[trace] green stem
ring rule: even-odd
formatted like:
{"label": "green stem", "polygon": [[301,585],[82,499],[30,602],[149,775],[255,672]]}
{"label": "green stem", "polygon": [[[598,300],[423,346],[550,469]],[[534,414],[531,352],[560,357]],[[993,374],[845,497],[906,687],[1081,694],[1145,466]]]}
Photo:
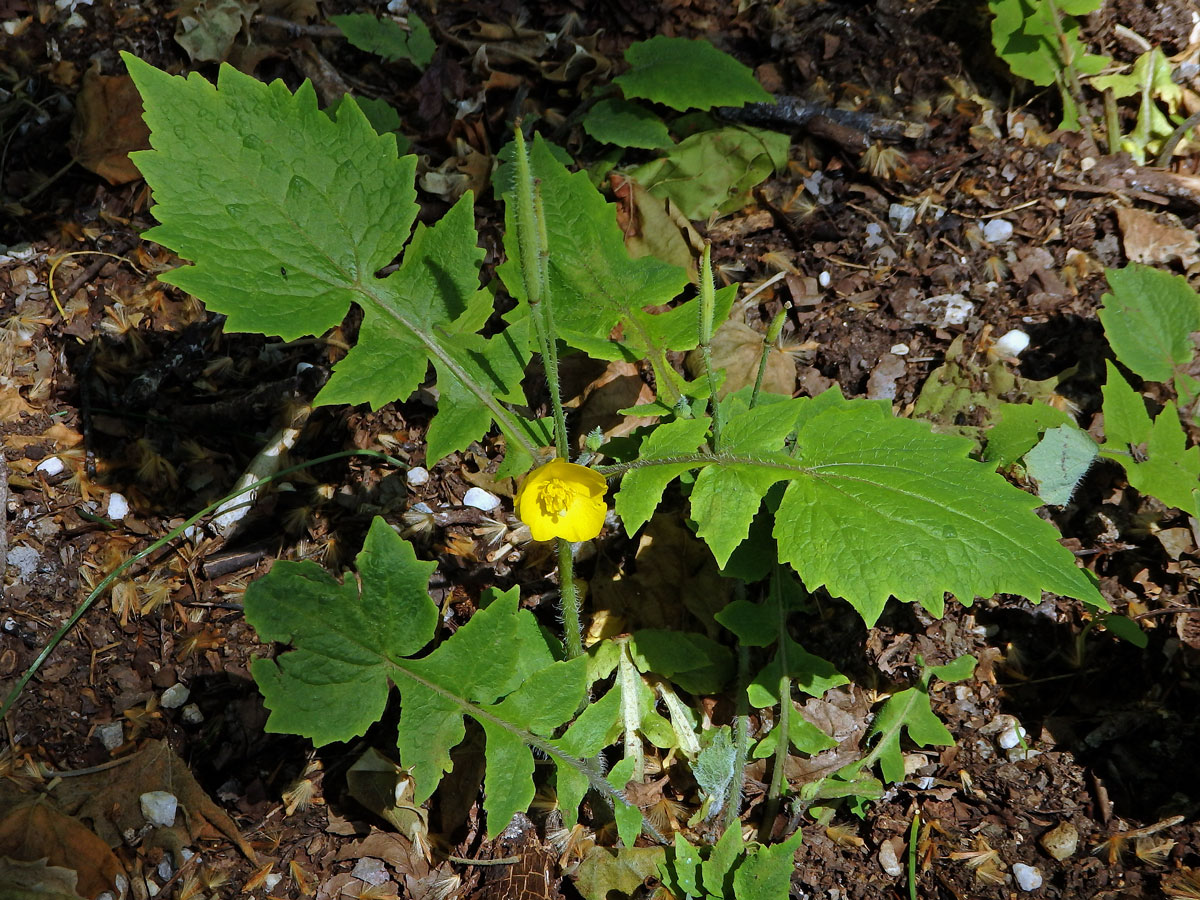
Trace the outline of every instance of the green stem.
{"label": "green stem", "polygon": [[708,400],[712,419],[712,450],[719,450],[721,443],[721,408],[718,396],[718,383],[717,374],[712,365],[711,342],[714,328],[715,300],[715,287],[711,264],[711,244],[706,241],[703,249],[699,278],[700,308],[699,331],[699,344],[709,387],[709,396]]}
{"label": "green stem", "polygon": [[792,305],[789,301],[772,320],[764,337],[756,378],[749,404],[750,409],[756,407],[764,377],[770,350],[778,338],[785,320],[786,312]]}
{"label": "green stem", "polygon": [[541,287],[543,327],[541,335],[543,359],[554,416],[556,448],[558,455],[564,459],[569,459],[569,446],[559,378],[559,367],[553,309],[547,276],[548,268],[548,240],[540,184],[534,183],[534,201],[539,259],[538,270],[542,279]]}
{"label": "green stem", "polygon": [[282,469],[270,476],[243,487],[208,505],[160,538],[133,556],[103,579],[89,594],[51,637],[46,645],[16,683],[0,708],[0,721],[11,710],[25,687],[67,634],[118,577],[133,566],[170,542],[227,502],[291,473],[337,459],[353,456],[369,456],[385,460],[401,468],[406,468],[406,463],[380,452],[369,450],[349,450],[330,454]]}
{"label": "green stem", "polygon": [[917,900],[917,864],[920,823],[920,813],[918,809],[914,814],[910,829],[907,859],[908,891],[910,900]]}
{"label": "green stem", "polygon": [[561,538],[556,539],[559,569],[560,593],[560,600],[564,629],[564,640],[567,659],[573,659],[583,654],[579,598],[574,579],[573,566],[573,548],[571,543]]}

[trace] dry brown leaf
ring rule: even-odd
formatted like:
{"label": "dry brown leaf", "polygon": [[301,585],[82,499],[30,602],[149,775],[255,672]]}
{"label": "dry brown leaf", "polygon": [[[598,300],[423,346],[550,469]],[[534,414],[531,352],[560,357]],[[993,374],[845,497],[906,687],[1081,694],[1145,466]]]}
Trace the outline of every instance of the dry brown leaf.
{"label": "dry brown leaf", "polygon": [[140,96],[128,75],[106,76],[99,73],[98,67],[93,66],[84,75],[76,106],[76,114],[72,126],[71,151],[75,159],[86,168],[105,178],[110,184],[118,185],[139,179],[141,174],[129,159],[129,151],[149,148],[149,130],[142,118],[142,106]]}
{"label": "dry brown leaf", "polygon": [[150,791],[168,791],[177,797],[182,815],[177,818],[177,825],[168,830],[174,832],[182,845],[192,843],[202,837],[215,837],[217,832],[232,841],[249,860],[256,861],[254,851],[241,835],[232,819],[211,800],[194,778],[184,761],[178,757],[164,739],[147,742],[143,749],[127,758],[124,765],[92,774],[66,779],[55,789],[55,797],[65,811],[92,822],[98,834],[114,848],[123,842],[122,833],[129,829],[137,831],[146,824],[140,808],[140,795]]}
{"label": "dry brown leaf", "polygon": [[1169,213],[1154,213],[1134,208],[1117,208],[1117,216],[1126,255],[1131,262],[1147,264],[1169,263],[1178,260],[1187,268],[1200,260],[1200,240],[1195,231],[1186,227],[1178,217]]}
{"label": "dry brown leaf", "polygon": [[86,897],[94,897],[103,892],[116,889],[116,877],[123,874],[123,868],[107,843],[79,821],[61,812],[46,798],[38,797],[11,810],[0,821],[0,857],[29,862],[44,860],[51,866],[72,870],[77,877],[77,892]]}
{"label": "dry brown leaf", "polygon": [[[716,330],[711,341],[712,364],[716,369],[725,371],[725,380],[717,393],[722,398],[744,387],[753,385],[757,377],[763,346],[763,334],[744,323],[743,306],[738,302],[733,308],[729,319]],[[795,390],[797,382],[796,365],[792,355],[779,346],[772,346],[769,350],[761,389],[766,392],[791,396]],[[685,365],[694,379],[703,375],[703,358],[698,348],[687,355]]]}
{"label": "dry brown leaf", "polygon": [[698,280],[698,269],[694,247],[702,246],[702,239],[691,223],[669,199],[665,201],[652,195],[638,183],[616,173],[610,175],[610,182],[617,201],[617,217],[624,234],[627,250],[632,258],[651,256],[687,270],[689,279],[695,284]]}
{"label": "dry brown leaf", "polygon": [[654,392],[642,377],[636,365],[626,361],[608,362],[601,374],[589,383],[581,392],[577,420],[577,429],[582,439],[598,427],[605,438],[626,436],[638,428],[653,423],[657,417],[619,415],[619,410],[652,402],[655,398]]}
{"label": "dry brown leaf", "polygon": [[77,873],[72,869],[51,865],[44,859],[26,862],[0,856],[0,887],[6,888],[12,893],[6,893],[4,897],[19,900],[27,897],[39,900],[79,900],[80,896],[77,887]]}

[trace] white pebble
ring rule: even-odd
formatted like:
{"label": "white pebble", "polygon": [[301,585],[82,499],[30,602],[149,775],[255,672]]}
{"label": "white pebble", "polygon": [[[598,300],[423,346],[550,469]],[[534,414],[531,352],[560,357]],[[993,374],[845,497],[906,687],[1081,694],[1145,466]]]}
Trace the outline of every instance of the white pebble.
{"label": "white pebble", "polygon": [[463,500],[463,504],[467,506],[479,509],[485,512],[493,510],[500,505],[500,499],[493,494],[487,491],[477,487],[472,487],[465,494]]}
{"label": "white pebble", "polygon": [[204,717],[197,704],[191,703],[182,708],[181,715],[182,719],[186,724],[195,725],[199,725],[204,721]]}
{"label": "white pebble", "polygon": [[115,722],[107,724],[100,725],[95,729],[94,733],[97,738],[105,749],[111,752],[124,744],[125,740],[124,736],[123,723],[119,722]]}
{"label": "white pebble", "polygon": [[910,347],[905,343],[899,343],[894,345],[890,349],[890,353],[897,356],[902,356],[907,355],[910,351]]}
{"label": "white pebble", "polygon": [[866,236],[864,247],[868,249],[878,246],[880,246],[884,243],[884,239],[881,234],[882,228],[878,223],[868,223],[865,228]]}
{"label": "white pebble", "polygon": [[56,456],[52,456],[44,459],[36,466],[36,471],[48,477],[52,477],[61,473],[65,467],[63,461]]}
{"label": "white pebble", "polygon": [[1009,240],[1014,232],[1012,223],[1000,218],[995,218],[988,221],[983,229],[983,238],[990,243],[997,243]]}
{"label": "white pebble", "polygon": [[409,485],[414,486],[419,486],[428,483],[430,476],[428,470],[423,467],[418,466],[407,469],[406,476],[406,480]]}
{"label": "white pebble", "polygon": [[916,214],[916,210],[901,204],[893,203],[889,206],[888,215],[889,223],[895,231],[902,233],[907,232],[915,219]]}
{"label": "white pebble", "polygon": [[181,683],[177,683],[163,691],[161,697],[160,704],[163,708],[172,709],[178,708],[184,705],[187,701],[190,695],[189,689]]}
{"label": "white pebble", "polygon": [[1041,873],[1036,867],[1030,866],[1023,863],[1014,863],[1012,868],[1015,879],[1020,890],[1028,892],[1036,890],[1042,886],[1043,880]]}
{"label": "white pebble", "polygon": [[160,827],[168,827],[174,824],[178,805],[178,800],[175,795],[165,791],[152,791],[141,794],[139,800],[143,816],[149,824]]}
{"label": "white pebble", "polygon": [[1008,750],[1016,747],[1020,745],[1026,736],[1026,732],[1024,728],[1018,724],[1015,720],[1011,720],[1005,726],[997,738],[998,745],[1003,749]]}
{"label": "white pebble", "polygon": [[159,877],[165,880],[170,878],[175,872],[169,857],[164,857],[158,865],[156,871]]}
{"label": "white pebble", "polygon": [[995,353],[1001,357],[1016,358],[1030,345],[1030,338],[1028,334],[1018,329],[1014,329],[1009,331],[997,340],[993,345]]}
{"label": "white pebble", "polygon": [[898,877],[904,873],[904,867],[897,857],[895,849],[893,845],[890,841],[884,841],[880,846],[878,857],[880,868],[888,875],[892,877]]}
{"label": "white pebble", "polygon": [[274,873],[264,876],[264,887],[268,893],[272,892],[282,879],[283,877],[281,874]]}
{"label": "white pebble", "polygon": [[827,288],[831,282],[831,274],[827,271],[822,271],[818,277],[818,284],[823,288]]}
{"label": "white pebble", "polygon": [[120,521],[129,513],[129,505],[127,500],[124,495],[118,492],[113,492],[108,496],[107,511],[107,517],[112,521]]}
{"label": "white pebble", "polygon": [[961,325],[967,322],[974,309],[974,303],[958,293],[940,295],[929,298],[928,305],[932,308],[942,308],[941,320],[935,324],[939,327],[944,327],[952,325]]}

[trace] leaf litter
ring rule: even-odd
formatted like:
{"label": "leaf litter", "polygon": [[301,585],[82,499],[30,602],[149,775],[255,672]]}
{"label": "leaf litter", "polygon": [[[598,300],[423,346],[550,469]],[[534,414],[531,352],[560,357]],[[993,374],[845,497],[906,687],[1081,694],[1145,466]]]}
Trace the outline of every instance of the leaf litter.
{"label": "leaf litter", "polygon": [[[891,183],[879,164],[854,174],[851,159],[806,140],[746,212],[734,211],[716,257],[749,281],[767,281],[769,252],[786,254],[804,279],[763,291],[746,321],[763,327],[786,298],[797,303],[787,331],[812,346],[802,364],[858,395],[887,352],[905,365],[892,384],[898,407],[910,404],[954,337],[1019,327],[1031,332],[1034,357],[1019,378],[1042,379],[1087,359],[1070,316],[1091,317],[1103,290],[1093,262],[1118,263],[1118,233],[1127,252],[1187,259],[1189,242],[1093,205],[1094,194],[1064,192],[1061,216],[1035,201],[1053,188],[1049,167],[1065,164],[1071,181],[1082,183],[1069,134],[1057,148],[1038,143],[1038,121],[1052,122],[1049,108],[1006,114],[979,92],[939,80],[957,76],[956,51],[933,36],[929,20],[910,19],[883,41],[866,10],[852,39],[819,11],[807,11],[776,35],[794,56],[792,77],[831,97],[877,103],[862,72],[894,73],[908,101],[941,102],[930,147],[905,149],[930,179]],[[107,571],[145,535],[160,533],[179,512],[178,498],[204,494],[206,484],[235,477],[255,446],[247,374],[261,365],[331,364],[337,352],[305,353],[249,338],[216,336],[199,361],[167,372],[163,400],[229,400],[249,435],[197,449],[97,407],[117,394],[104,386],[163,357],[195,313],[178,295],[139,295],[129,271],[110,261],[95,271],[86,290],[62,299],[68,323],[60,322],[45,285],[46,258],[81,241],[109,249],[111,232],[150,223],[140,185],[88,194],[92,182],[66,181],[48,190],[61,199],[54,242],[28,220],[21,226],[41,250],[4,263],[4,447],[13,469],[9,565],[0,651],[0,680],[18,674],[78,593],[77,570]],[[16,785],[22,752],[55,768],[101,765],[110,755],[88,732],[116,720],[140,727],[155,763],[116,791],[122,810],[137,810],[131,789],[181,790],[193,815],[219,827],[223,803],[243,827],[265,823],[253,839],[278,858],[279,890],[336,895],[352,884],[353,846],[385,860],[402,893],[432,896],[426,872],[376,825],[317,803],[286,815],[277,797],[308,768],[303,752],[291,745],[271,766],[260,765],[262,710],[245,684],[249,656],[259,655],[236,607],[253,569],[278,552],[339,568],[362,543],[366,522],[345,512],[359,504],[399,510],[405,501],[368,469],[324,469],[275,504],[237,547],[201,542],[133,577],[142,598],[123,615],[97,610],[41,672],[44,702],[19,708],[8,723],[18,740],[0,770]],[[1129,896],[1152,896],[1161,876],[1135,854],[1051,864],[1032,853],[1033,837],[1062,820],[1094,841],[1162,819],[1180,785],[1169,778],[1171,750],[1152,739],[1163,734],[1188,745],[1187,711],[1143,698],[1138,689],[1174,677],[1124,646],[1101,643],[1089,659],[1093,672],[1118,667],[1127,675],[1115,693],[1056,663],[1057,628],[1077,614],[1071,608],[981,607],[932,620],[919,610],[891,610],[867,633],[832,603],[803,643],[827,656],[863,643],[883,657],[901,692],[919,673],[917,655],[934,662],[997,651],[1000,681],[931,686],[930,701],[958,740],[957,747],[902,756],[905,781],[860,827],[871,851],[905,835],[912,807],[919,806],[943,854],[996,853],[990,877],[1019,861],[1043,867],[1050,896],[1088,896],[1120,887]],[[1194,534],[1169,562],[1136,530],[1145,510],[1104,471],[1086,475],[1073,517],[1090,517],[1088,551],[1102,555],[1104,591],[1136,612],[1186,606],[1186,586],[1196,573]],[[628,38],[581,21],[571,43],[535,26],[517,32],[481,17],[463,37],[464,49],[490,60],[477,77],[466,59],[433,61],[430,72],[455,72],[456,99],[501,98],[542,71],[577,87],[621,57]],[[420,462],[430,413],[417,402],[314,421],[298,454],[344,440],[376,441]],[[812,831],[798,860],[806,885],[868,892],[884,889],[873,851],[861,859],[824,831]],[[424,147],[440,144],[452,126],[478,155],[489,155],[481,112],[451,121],[439,97],[427,92],[425,126],[409,100],[400,99],[401,121]],[[1004,707],[1032,725],[1062,698],[1055,677],[1077,686],[1067,711],[1029,729],[1040,756],[1006,756],[984,733]],[[199,724],[149,701],[180,679],[201,687],[198,711],[226,742],[214,756]],[[962,294],[977,305],[964,321],[911,318],[903,297]],[[844,744],[861,741],[870,704],[857,701],[809,717]],[[973,236],[971,218],[938,215],[939,205],[1015,222],[1013,258]],[[228,845],[208,843],[204,823],[181,814],[177,845],[200,846],[231,871],[250,874]],[[18,139],[7,169],[6,194],[27,195],[45,161]],[[720,580],[702,567],[698,579],[640,588],[704,609]],[[473,609],[477,570],[464,582],[432,581],[433,594],[460,625]],[[114,490],[133,497],[133,513],[118,536],[91,517]],[[1144,619],[1192,655],[1200,642],[1184,614]],[[482,542],[465,524],[444,526],[464,550],[456,574],[478,567]],[[464,858],[485,847],[480,812],[469,807],[456,838]],[[996,396],[983,365],[957,374],[971,399]],[[983,889],[975,873],[932,861],[937,876],[965,891]],[[67,31],[61,49],[84,69],[95,39]],[[103,326],[112,341],[58,355],[64,334],[89,336]],[[1189,861],[1196,850],[1186,829],[1171,824],[1172,859]],[[152,12],[134,33],[143,46],[174,27]],[[984,136],[977,123],[1000,120],[1011,134],[1023,125],[1028,141]],[[430,499],[452,484],[453,458],[434,468]],[[552,859],[536,826],[513,845]],[[729,33],[753,33],[764,20],[723,14]],[[889,227],[891,202],[916,212],[903,234]],[[191,748],[185,763],[157,743],[169,731]],[[549,587],[537,569],[515,566],[516,576],[536,591]],[[693,34],[697,12],[671,12],[670,28]],[[1015,293],[986,288],[989,273],[1012,272]],[[661,578],[630,549],[622,559],[631,572]],[[1185,892],[1190,868],[1164,878],[1166,892]],[[99,33],[118,24],[106,9],[87,11]],[[477,451],[494,471],[501,445],[488,438]],[[324,44],[322,50],[352,72],[362,61]],[[197,796],[180,776],[194,767],[208,786]],[[145,606],[157,583],[167,584],[166,603]],[[493,896],[512,896],[513,882],[491,879]],[[483,881],[463,866],[459,892]],[[547,94],[535,100],[554,115],[562,100]],[[58,476],[37,468],[52,457],[65,464]],[[1058,238],[1087,258],[1062,256]],[[154,858],[144,845],[132,851],[135,861]],[[799,785],[816,773],[788,770]],[[873,247],[866,223],[881,224]],[[63,267],[60,283],[83,269]]]}

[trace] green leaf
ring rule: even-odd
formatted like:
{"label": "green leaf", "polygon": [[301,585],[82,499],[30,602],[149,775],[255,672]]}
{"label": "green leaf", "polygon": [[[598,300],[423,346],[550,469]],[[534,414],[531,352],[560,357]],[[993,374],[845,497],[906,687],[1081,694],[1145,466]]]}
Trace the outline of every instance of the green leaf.
{"label": "green leaf", "polygon": [[871,726],[866,739],[878,736],[878,757],[885,782],[897,783],[903,780],[905,773],[900,741],[901,731],[907,731],[909,738],[919,746],[952,746],[954,738],[932,711],[926,682],[917,686],[895,694],[883,704]]}
{"label": "green leaf", "polygon": [[744,205],[751,190],[774,172],[786,166],[790,138],[786,135],[762,129],[743,127],[727,127],[699,133],[683,140],[666,155],[643,165],[631,172],[631,177],[656,196],[673,200],[688,219],[706,219],[714,212],[724,214],[735,211]]}
{"label": "green leaf", "polygon": [[245,616],[263,641],[293,644],[296,648],[275,660],[255,659],[250,667],[271,712],[266,730],[298,734],[312,739],[316,747],[358,736],[381,717],[388,694],[389,661],[414,654],[432,639],[438,620],[438,607],[428,596],[425,585],[437,564],[417,561],[411,546],[380,519],[374,520],[358,559],[362,588],[351,578],[342,584],[313,562],[277,561],[268,575],[251,582],[244,595]]}
{"label": "green leaf", "polygon": [[1165,503],[1200,517],[1200,446],[1188,446],[1185,432],[1174,403],[1169,401],[1154,421],[1146,445],[1146,459],[1142,462],[1131,462],[1121,458],[1116,458],[1124,465],[1129,483],[1140,492],[1154,496]]}
{"label": "green leaf", "polygon": [[1025,455],[1026,472],[1037,483],[1039,497],[1045,504],[1063,506],[1068,503],[1076,488],[1098,455],[1099,448],[1090,436],[1072,424],[1061,426],[1047,430],[1040,443]]}
{"label": "green leaf", "polygon": [[1001,403],[996,411],[997,421],[986,433],[987,442],[982,458],[1000,468],[1013,464],[1038,443],[1043,432],[1050,428],[1071,423],[1071,418],[1066,412],[1039,402],[1029,403]]}
{"label": "green leaf", "polygon": [[707,110],[717,106],[742,106],[748,102],[771,102],[773,98],[755,79],[751,69],[704,41],[658,35],[648,40],[631,44],[624,57],[632,69],[614,79],[627,98],[642,98],[663,104],[677,110],[699,109]]}
{"label": "green leaf", "polygon": [[358,345],[336,367],[316,402],[380,405],[410,395],[425,378],[430,359],[447,380],[441,391],[454,397],[453,425],[433,429],[443,448],[459,449],[482,435],[490,420],[497,421],[513,448],[529,459],[536,448],[503,402],[525,403],[512,373],[523,372],[527,342],[504,333],[487,341],[470,331],[479,327],[478,271],[484,252],[478,248],[469,194],[432,228],[417,227],[400,268],[384,279],[374,277],[402,250],[415,218],[414,157],[397,158],[394,135],[377,135],[351,97],[341,102],[336,122],[317,109],[314,90],[306,81],[293,96],[280,81],[267,85],[223,65],[216,88],[195,73],[187,79],[170,76],[127,54],[123,57],[142,96],[153,149],[133,156],[154,192],[157,225],[144,235],[195,262],[159,277],[197,296],[211,309],[228,315],[228,330],[254,331],[290,339],[326,331],[341,322],[353,302],[364,314]]}
{"label": "green leaf", "polygon": [[947,664],[929,667],[928,671],[935,677],[944,682],[952,683],[969,679],[974,673],[978,660],[970,654],[963,654]]}
{"label": "green leaf", "polygon": [[[607,346],[623,356],[616,343],[608,338],[618,325],[623,331],[622,345],[635,357],[650,360],[661,394],[678,379],[666,358],[666,351],[692,349],[698,342],[698,328],[677,347],[674,341],[678,316],[697,316],[694,300],[662,316],[645,310],[671,301],[688,282],[685,270],[650,257],[630,259],[611,204],[607,204],[583,172],[569,173],[542,138],[536,135],[530,154],[531,174],[539,186],[548,240],[547,281],[558,338],[595,356]],[[504,193],[506,222],[505,249],[508,258],[497,270],[510,294],[525,305],[526,295],[516,231],[514,198],[511,188]]]}
{"label": "green leaf", "polygon": [[1142,396],[1133,389],[1111,361],[1106,361],[1106,381],[1102,389],[1105,438],[1105,449],[1118,449],[1126,452],[1131,445],[1143,444],[1149,437],[1152,421]]}
{"label": "green leaf", "polygon": [[1144,649],[1148,646],[1148,635],[1135,620],[1124,616],[1111,614],[1102,616],[1101,621],[1105,628],[1119,638],[1139,648]]}
{"label": "green leaf", "polygon": [[[969,440],[932,433],[924,422],[892,418],[888,404],[837,397],[807,417],[808,398],[788,400],[769,406],[776,423],[762,421],[757,410],[743,424],[735,414],[726,423],[720,455],[704,465],[694,488],[692,515],[721,565],[747,534],[749,522],[769,484],[787,482],[773,528],[782,560],[792,565],[810,591],[824,584],[834,594],[846,598],[870,625],[877,619],[889,596],[920,603],[940,614],[945,591],[968,603],[975,597],[1014,592],[1036,601],[1046,589],[1106,608],[1105,601],[1069,552],[1058,544],[1056,530],[1033,512],[1039,501],[1009,484],[987,466],[968,459]],[[798,422],[805,417],[791,454],[783,451],[779,437],[785,421]]]}
{"label": "green leaf", "polygon": [[582,123],[585,131],[596,140],[621,146],[648,149],[660,149],[673,146],[667,127],[660,118],[642,106],[619,99],[609,98],[598,102],[590,108],[583,118]]}
{"label": "green leaf", "polygon": [[420,69],[424,69],[432,59],[436,47],[428,28],[420,18],[410,12],[407,17],[409,30],[405,30],[398,22],[389,18],[380,19],[372,14],[330,15],[330,21],[340,29],[350,43],[357,48],[381,57],[388,62],[403,60],[410,61]]}
{"label": "green leaf", "polygon": [[819,697],[834,687],[848,683],[848,679],[837,671],[832,663],[807,651],[785,633],[779,648],[769,663],[757,674],[748,687],[747,693],[752,706],[760,709],[770,707],[780,703],[779,690],[780,678],[785,672],[793,680],[795,687],[812,696]]}
{"label": "green leaf", "polygon": [[[789,743],[795,750],[811,756],[837,746],[838,742],[802,716],[797,709],[789,717],[788,737]],[[777,724],[771,731],[756,744],[752,754],[753,758],[766,758],[774,753],[780,736],[780,729]]]}
{"label": "green leaf", "polygon": [[[642,830],[643,820],[638,807],[619,800],[614,803],[614,814],[620,839],[628,847],[632,847]],[[637,760],[632,757],[626,757],[612,767],[608,775],[608,783],[618,791],[623,791],[631,779]]]}
{"label": "green leaf", "polygon": [[668,853],[668,859],[660,868],[664,882],[689,896],[696,895],[699,890],[697,881],[702,860],[699,850],[688,842],[680,832],[674,834],[674,844],[673,853]]}
{"label": "green leaf", "polygon": [[339,583],[313,563],[280,563],[246,590],[245,615],[263,640],[291,643],[295,647],[273,661],[256,659],[251,668],[269,710],[268,730],[301,734],[319,745],[360,735],[382,715],[390,681],[400,692],[402,701],[397,743],[403,764],[412,769],[418,805],[430,796],[451,766],[450,751],[465,737],[464,716],[475,718],[486,734],[485,806],[489,834],[496,834],[534,799],[532,746],[563,768],[574,767],[589,784],[603,783],[601,776],[546,738],[572,717],[586,696],[586,658],[556,662],[532,614],[519,608],[516,588],[498,597],[427,655],[412,657],[432,640],[439,616],[425,589],[435,563],[417,562],[412,547],[377,517],[357,560],[358,578]]}
{"label": "green leaf", "polygon": [[637,669],[644,673],[654,673],[669,679],[683,689],[695,694],[713,694],[719,692],[733,676],[733,658],[728,648],[702,634],[658,629],[642,629],[633,633],[630,643],[630,651]]}
{"label": "green leaf", "polygon": [[750,848],[745,857],[734,873],[733,886],[733,896],[740,900],[786,900],[790,895],[791,877],[795,867],[794,855],[802,842],[802,832],[798,830],[783,843],[767,846],[755,845]]}
{"label": "green leaf", "polygon": [[703,795],[710,799],[708,818],[712,819],[719,815],[729,801],[736,774],[737,752],[728,726],[722,726],[705,732],[702,736],[702,748],[692,767],[692,774]]}
{"label": "green leaf", "polygon": [[1170,382],[1177,369],[1192,361],[1195,352],[1189,334],[1200,329],[1200,298],[1183,277],[1139,264],[1131,264],[1122,269],[1110,269],[1105,272],[1113,293],[1102,295],[1104,306],[1097,311],[1107,338],[1120,362],[1142,378],[1155,381]]}
{"label": "green leaf", "polygon": [[741,821],[734,821],[723,833],[712,847],[707,860],[703,864],[701,872],[702,885],[707,894],[720,898],[735,897],[732,891],[733,884],[731,875],[736,864],[743,855],[745,845],[741,830]]}
{"label": "green leaf", "polygon": [[[399,154],[406,154],[412,144],[407,137],[399,133],[401,122],[398,112],[388,103],[381,99],[355,96],[354,100],[367,119],[373,129],[379,134],[395,133]],[[348,94],[337,100],[325,109],[326,114],[335,119],[338,111]]]}
{"label": "green leaf", "polygon": [[664,490],[670,482],[694,467],[693,462],[669,463],[671,457],[692,455],[705,441],[709,426],[709,418],[677,419],[658,425],[643,442],[639,450],[639,460],[662,463],[633,469],[624,475],[614,504],[617,515],[621,518],[628,535],[632,536],[651,517],[661,501]]}

